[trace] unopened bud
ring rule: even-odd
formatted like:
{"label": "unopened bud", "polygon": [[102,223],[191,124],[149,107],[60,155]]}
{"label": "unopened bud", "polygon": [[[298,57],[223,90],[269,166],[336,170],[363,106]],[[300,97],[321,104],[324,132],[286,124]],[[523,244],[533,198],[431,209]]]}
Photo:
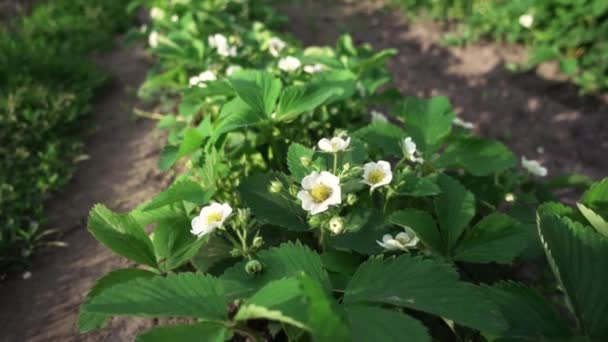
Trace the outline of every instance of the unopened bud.
{"label": "unopened bud", "polygon": [[321,226],[322,222],[322,220],[321,216],[317,215],[313,216],[312,215],[308,221],[308,222],[310,226],[315,228]]}
{"label": "unopened bud", "polygon": [[246,263],[245,268],[246,273],[252,275],[257,274],[263,271],[263,265],[260,261],[253,259],[255,260],[251,260]]}
{"label": "unopened bud", "polygon": [[331,218],[329,222],[329,225],[330,231],[335,235],[341,234],[344,229],[344,220],[342,217],[336,216],[332,218]]}
{"label": "unopened bud", "polygon": [[269,188],[269,192],[274,193],[280,193],[283,189],[283,185],[280,181],[276,180],[272,181],[271,182]]}
{"label": "unopened bud", "polygon": [[311,162],[311,158],[310,157],[302,156],[304,157],[300,157],[300,163],[304,166],[309,166]]}
{"label": "unopened bud", "polygon": [[505,201],[508,202],[514,202],[516,199],[515,195],[512,193],[507,193],[505,196]]}
{"label": "unopened bud", "polygon": [[357,201],[357,196],[351,193],[347,195],[346,201],[348,205],[354,205]]}
{"label": "unopened bud", "polygon": [[345,163],[342,167],[345,172],[349,170],[350,170],[351,166],[350,163],[346,162],[348,163]]}
{"label": "unopened bud", "polygon": [[252,244],[252,246],[255,248],[260,248],[264,243],[263,238],[261,236],[257,236],[253,239]]}

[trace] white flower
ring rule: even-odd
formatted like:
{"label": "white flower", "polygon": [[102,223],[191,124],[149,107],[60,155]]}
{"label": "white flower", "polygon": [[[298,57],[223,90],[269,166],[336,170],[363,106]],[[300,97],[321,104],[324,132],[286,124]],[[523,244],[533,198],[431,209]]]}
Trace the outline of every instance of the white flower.
{"label": "white flower", "polygon": [[312,216],[322,212],[326,211],[330,205],[336,205],[341,203],[341,191],[339,178],[329,172],[323,171],[319,173],[315,171],[303,178],[301,183],[303,190],[299,191],[297,196],[302,202],[302,208],[307,211],[309,211]]}
{"label": "white flower", "polygon": [[161,20],[165,18],[165,11],[157,7],[153,7],[150,11],[150,17],[155,20]]}
{"label": "white flower", "polygon": [[516,199],[515,195],[512,193],[507,193],[505,196],[505,201],[511,203],[515,201]]}
{"label": "white flower", "polygon": [[521,162],[523,167],[530,173],[536,176],[543,177],[545,177],[548,173],[548,172],[547,168],[543,167],[538,161],[534,160],[529,160],[524,156],[522,156]]}
{"label": "white flower", "polygon": [[423,158],[419,156],[415,142],[413,141],[411,137],[406,137],[408,138],[405,138],[402,145],[403,151],[406,157],[410,160],[414,162],[420,163],[424,162]]}
{"label": "white flower", "polygon": [[388,120],[384,114],[380,112],[373,110],[371,112],[372,122],[388,122]]}
{"label": "white flower", "polygon": [[226,75],[229,76],[230,76],[236,72],[242,69],[241,66],[235,65],[230,65],[226,70]]}
{"label": "white flower", "polygon": [[330,139],[323,138],[318,142],[318,146],[322,151],[332,153],[343,151],[347,149],[351,140],[348,136],[345,140],[341,137],[334,137]]}
{"label": "white flower", "polygon": [[524,14],[519,17],[519,24],[524,27],[529,29],[530,28],[532,27],[534,21],[534,17],[530,14]]}
{"label": "white flower", "polygon": [[475,124],[471,122],[465,121],[458,117],[455,117],[452,122],[453,125],[461,127],[469,130],[475,128]]}
{"label": "white flower", "polygon": [[299,59],[295,57],[291,56],[289,56],[279,60],[278,64],[278,68],[286,72],[291,72],[295,71],[301,67],[301,63]]}
{"label": "white flower", "polygon": [[171,22],[177,22],[179,19],[178,15],[175,15],[175,14],[170,17]]}
{"label": "white flower", "polygon": [[32,275],[33,274],[29,271],[25,271],[22,275],[22,278],[25,280],[30,279]]}
{"label": "white flower", "polygon": [[233,57],[237,55],[236,46],[232,46],[228,43],[228,39],[223,34],[218,33],[208,37],[208,42],[211,47],[216,49],[219,55],[225,57]]}
{"label": "white flower", "polygon": [[155,48],[158,46],[159,36],[158,32],[154,31],[152,31],[149,35],[148,40],[149,46],[153,48]]}
{"label": "white flower", "polygon": [[331,232],[335,235],[337,235],[341,233],[344,229],[344,219],[341,217],[337,216],[330,218],[329,224],[329,228]]}
{"label": "white flower", "polygon": [[386,161],[380,161],[376,162],[371,162],[364,165],[363,182],[371,187],[371,191],[381,186],[389,184],[392,180],[392,173],[390,164]]}
{"label": "white flower", "polygon": [[389,234],[385,234],[382,238],[382,241],[376,241],[379,245],[387,250],[391,251],[398,250],[406,250],[407,248],[414,247],[419,241],[418,237],[415,234],[411,229],[406,227],[406,232],[399,232],[393,239],[393,236]]}
{"label": "white flower", "polygon": [[208,70],[203,72],[196,76],[190,77],[189,80],[189,87],[198,86],[202,88],[207,87],[206,83],[210,81],[213,81],[217,79],[215,74],[210,70]]}
{"label": "white flower", "polygon": [[227,204],[213,203],[210,205],[202,208],[200,215],[194,218],[191,223],[192,226],[191,233],[200,237],[213,232],[216,228],[221,227],[232,212],[232,208]]}
{"label": "white flower", "polygon": [[314,74],[322,71],[326,69],[325,65],[317,63],[318,64],[306,65],[303,68],[304,72],[311,74]]}
{"label": "white flower", "polygon": [[268,49],[272,56],[277,57],[278,57],[280,53],[287,45],[284,41],[277,37],[272,37],[268,42]]}

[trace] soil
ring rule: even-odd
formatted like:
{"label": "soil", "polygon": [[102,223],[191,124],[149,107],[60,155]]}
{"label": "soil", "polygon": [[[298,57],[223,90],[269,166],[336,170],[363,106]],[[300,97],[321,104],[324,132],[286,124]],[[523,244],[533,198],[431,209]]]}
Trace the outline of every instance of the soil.
{"label": "soil", "polygon": [[[443,46],[440,42],[441,28],[431,23],[406,21],[397,11],[386,9],[381,1],[366,1],[307,0],[305,5],[281,5],[280,10],[289,16],[288,30],[309,45],[333,44],[341,32],[351,31],[357,43],[368,42],[377,49],[396,48],[399,52],[390,63],[396,84],[404,94],[421,96],[446,95],[452,100],[457,110],[464,119],[475,122],[480,134],[501,139],[519,154],[541,159],[553,175],[565,172],[580,172],[597,177],[608,175],[608,130],[606,116],[608,105],[600,98],[579,98],[574,87],[560,81],[552,67],[543,66],[537,73],[513,74],[502,67],[504,61],[525,61],[525,50],[520,47],[483,43],[461,48]],[[154,127],[154,121],[134,121],[130,109],[139,105],[134,91],[143,80],[148,69],[141,48],[121,47],[100,57],[99,61],[116,77],[115,81],[93,107],[92,114],[83,124],[83,132],[91,132],[86,139],[86,152],[90,158],[80,163],[70,184],[48,203],[49,228],[59,228],[68,247],[48,250],[36,256],[31,268],[32,278],[13,277],[0,285],[0,326],[3,341],[132,341],[138,333],[153,326],[155,321],[143,319],[113,319],[107,327],[99,331],[82,335],[77,333],[75,324],[79,306],[96,279],[109,271],[129,266],[125,260],[112,254],[93,239],[86,229],[87,213],[95,203],[103,203],[118,211],[125,211],[150,198],[169,184],[172,175],[161,173],[155,165],[165,140]]]}
{"label": "soil", "polygon": [[608,177],[608,102],[605,97],[580,97],[573,85],[563,81],[554,64],[544,64],[537,70],[526,73],[513,73],[504,68],[504,62],[522,62],[526,60],[526,50],[520,46],[483,42],[464,47],[450,47],[441,43],[442,30],[440,26],[431,22],[408,21],[401,12],[388,6],[386,0],[307,0],[302,2],[280,6],[279,12],[286,14],[289,20],[286,30],[302,40],[305,45],[333,45],[340,34],[350,32],[356,43],[369,43],[376,49],[394,48],[399,51],[389,64],[396,85],[404,95],[427,96],[443,95],[449,97],[461,118],[476,123],[476,131],[483,136],[497,138],[504,142],[519,155],[540,160],[549,168],[549,176],[572,172],[582,173],[597,178]]}
{"label": "soil", "polygon": [[91,115],[83,123],[82,130],[88,135],[85,139],[85,152],[90,158],[78,164],[72,181],[48,203],[49,228],[59,229],[63,235],[61,239],[68,247],[50,249],[39,254],[33,261],[30,278],[13,277],[0,285],[0,328],[3,341],[132,341],[140,331],[150,328],[153,324],[152,320],[136,319],[113,319],[105,329],[87,334],[78,334],[75,326],[79,307],[95,280],[111,270],[130,266],[124,259],[113,255],[96,241],[86,229],[87,213],[95,203],[103,203],[118,211],[127,211],[161,191],[170,182],[170,175],[161,173],[157,168],[157,160],[166,139],[155,128],[155,123],[147,120],[135,121],[131,113],[132,107],[139,106],[135,91],[145,77],[148,67],[141,48],[119,47],[114,51],[98,56],[99,63],[114,76],[113,81],[93,106]]}

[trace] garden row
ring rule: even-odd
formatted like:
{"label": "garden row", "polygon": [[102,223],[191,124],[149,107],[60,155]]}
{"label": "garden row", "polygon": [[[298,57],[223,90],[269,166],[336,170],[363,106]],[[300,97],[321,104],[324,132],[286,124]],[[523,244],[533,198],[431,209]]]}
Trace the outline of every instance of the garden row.
{"label": "garden row", "polygon": [[[158,61],[139,91],[143,97],[161,102],[158,112],[138,114],[157,119],[159,127],[170,133],[158,165],[165,170],[175,167],[181,173],[170,187],[129,213],[116,213],[101,204],[91,209],[88,227],[97,240],[115,253],[141,265],[114,271],[99,279],[83,303],[78,323],[81,332],[99,328],[112,316],[185,317],[183,324],[157,327],[137,337],[140,341],[191,340],[314,341],[491,340],[529,340],[585,337],[597,340],[608,336],[606,289],[602,284],[608,260],[608,180],[592,185],[583,195],[576,209],[557,202],[553,192],[580,184],[574,176],[546,178],[548,171],[535,161],[517,157],[500,142],[474,136],[444,97],[424,99],[403,96],[392,87],[385,63],[395,52],[354,45],[349,35],[341,36],[335,47],[301,47],[296,39],[275,31],[286,21],[271,8],[271,1],[193,0],[161,3],[151,9],[152,24],[141,31]],[[546,257],[555,276],[530,280],[536,286],[515,282],[511,275],[521,266]]]}
{"label": "garden row", "polygon": [[45,2],[35,7],[30,15],[9,19],[0,33],[0,278],[7,272],[26,266],[33,251],[40,245],[44,227],[43,204],[50,194],[66,183],[73,169],[73,165],[82,153],[80,138],[80,120],[89,110],[95,92],[107,77],[91,62],[87,62],[90,52],[110,45],[117,30],[126,27],[129,18],[121,1],[106,0],[93,3],[74,0],[58,0]]}
{"label": "garden row", "polygon": [[580,88],[582,92],[591,92],[606,91],[608,87],[608,48],[606,37],[608,37],[608,2],[603,0],[550,1],[542,0],[502,1],[498,0],[487,1],[479,0],[437,1],[427,0],[391,0],[392,3],[400,7],[407,13],[425,12],[436,18],[446,21],[455,21],[459,23],[458,29],[446,36],[446,41],[451,44],[461,44],[476,41],[484,37],[512,43],[522,43],[531,47],[530,57],[524,68],[529,69],[545,61],[557,61],[562,72],[573,80]]}

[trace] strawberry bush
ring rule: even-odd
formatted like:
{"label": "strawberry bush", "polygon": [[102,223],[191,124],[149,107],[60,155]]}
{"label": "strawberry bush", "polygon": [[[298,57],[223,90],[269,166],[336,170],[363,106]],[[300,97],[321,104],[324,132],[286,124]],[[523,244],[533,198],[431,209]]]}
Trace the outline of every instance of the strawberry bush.
{"label": "strawberry bush", "polygon": [[[548,170],[536,161],[517,157],[499,141],[474,136],[468,123],[458,119],[448,99],[404,97],[390,86],[391,77],[384,64],[396,52],[355,45],[349,35],[343,35],[334,46],[302,47],[295,38],[274,31],[284,20],[267,3],[225,0],[158,2],[150,10],[153,25],[140,30],[157,62],[139,91],[142,97],[160,101],[159,111],[137,113],[158,120],[158,127],[169,131],[167,144],[159,160],[159,168],[180,170],[173,185],[128,213],[116,213],[99,203],[90,212],[88,227],[93,236],[109,249],[139,266],[113,271],[97,281],[82,305],[78,325],[83,333],[103,326],[111,316],[182,317],[177,325],[160,325],[138,336],[139,341],[240,341],[374,341],[598,339],[608,336],[606,289],[602,285],[608,250],[608,180],[592,184],[574,208],[558,202],[556,191],[582,184],[577,176],[548,177]],[[523,284],[514,275],[518,268],[545,257],[554,275]]]}

